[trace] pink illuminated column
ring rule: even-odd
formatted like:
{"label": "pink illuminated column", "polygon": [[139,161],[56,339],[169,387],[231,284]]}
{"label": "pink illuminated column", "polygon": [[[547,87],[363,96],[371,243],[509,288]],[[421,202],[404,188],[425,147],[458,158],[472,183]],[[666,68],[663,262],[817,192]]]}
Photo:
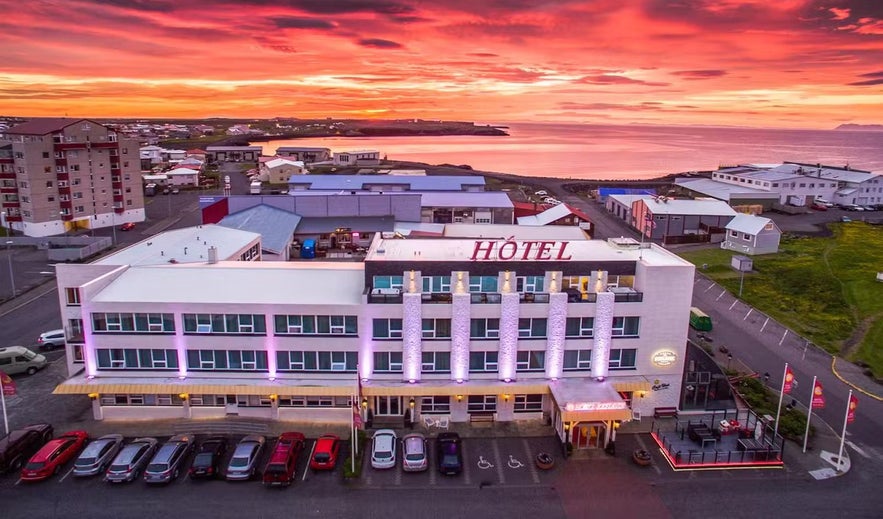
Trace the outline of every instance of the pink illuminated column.
{"label": "pink illuminated column", "polygon": [[566,325],[568,305],[568,294],[560,292],[550,293],[549,311],[547,325],[547,343],[545,363],[546,363],[546,377],[556,379],[561,377],[563,370],[563,361],[565,346]]}
{"label": "pink illuminated column", "polygon": [[86,375],[93,378],[97,372],[97,358],[95,352],[95,348],[92,325],[91,306],[85,301],[81,301],[81,318],[83,322],[83,328],[84,342],[83,353]]}
{"label": "pink illuminated column", "polygon": [[614,301],[615,295],[611,292],[605,291],[597,293],[596,314],[594,321],[594,336],[591,365],[593,378],[604,377],[608,376],[610,350],[612,343],[612,328],[614,313]]}
{"label": "pink illuminated column", "polygon": [[520,297],[517,292],[503,292],[501,296],[501,307],[498,360],[499,379],[506,381],[514,380],[516,376],[519,321]]}
{"label": "pink illuminated column", "polygon": [[179,375],[178,373],[179,378],[185,378],[187,374],[187,348],[186,337],[184,334],[184,327],[182,313],[177,311],[172,315],[174,316],[175,328],[174,342],[178,360],[179,368],[178,367]]}
{"label": "pink illuminated column", "polygon": [[276,355],[277,347],[277,339],[275,335],[275,319],[271,309],[265,313],[265,319],[267,320],[266,327],[265,349],[268,356],[268,378],[271,380],[275,380],[277,376],[277,370],[278,368]]}
{"label": "pink illuminated column", "polygon": [[451,379],[455,381],[464,381],[469,379],[469,373],[470,332],[471,318],[471,295],[467,293],[453,293],[452,312],[451,371]]}
{"label": "pink illuminated column", "polygon": [[422,294],[418,292],[403,293],[403,316],[402,323],[403,345],[403,380],[407,382],[416,382],[420,380],[422,365]]}

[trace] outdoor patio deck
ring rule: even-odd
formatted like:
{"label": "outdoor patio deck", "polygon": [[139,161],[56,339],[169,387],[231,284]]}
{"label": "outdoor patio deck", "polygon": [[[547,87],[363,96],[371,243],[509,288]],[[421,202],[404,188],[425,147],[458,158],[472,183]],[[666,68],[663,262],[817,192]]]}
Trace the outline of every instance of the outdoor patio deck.
{"label": "outdoor patio deck", "polygon": [[778,434],[774,440],[771,424],[759,418],[749,410],[735,411],[720,411],[697,415],[685,416],[678,420],[659,419],[654,422],[651,428],[651,435],[674,470],[693,470],[707,468],[746,467],[783,467],[782,454],[785,440]]}

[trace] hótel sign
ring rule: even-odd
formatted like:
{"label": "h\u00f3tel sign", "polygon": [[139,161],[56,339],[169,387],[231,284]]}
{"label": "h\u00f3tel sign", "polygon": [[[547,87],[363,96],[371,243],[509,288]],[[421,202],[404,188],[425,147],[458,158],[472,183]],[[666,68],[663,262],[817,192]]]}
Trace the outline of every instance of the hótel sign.
{"label": "h\u00f3tel sign", "polygon": [[474,261],[508,261],[512,260],[533,261],[568,261],[573,257],[566,251],[569,241],[534,240],[518,241],[510,238],[505,240],[475,240],[474,250],[470,259]]}

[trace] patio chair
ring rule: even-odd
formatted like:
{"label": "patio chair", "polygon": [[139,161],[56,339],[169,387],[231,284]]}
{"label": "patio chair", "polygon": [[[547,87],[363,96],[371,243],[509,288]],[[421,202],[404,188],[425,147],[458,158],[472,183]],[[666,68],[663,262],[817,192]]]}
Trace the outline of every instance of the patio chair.
{"label": "patio chair", "polygon": [[436,427],[440,429],[445,429],[446,431],[449,427],[449,417],[445,416],[437,419],[435,423]]}
{"label": "patio chair", "polygon": [[430,428],[437,425],[437,421],[432,418],[433,417],[427,416],[423,416],[423,422],[425,426],[425,427]]}

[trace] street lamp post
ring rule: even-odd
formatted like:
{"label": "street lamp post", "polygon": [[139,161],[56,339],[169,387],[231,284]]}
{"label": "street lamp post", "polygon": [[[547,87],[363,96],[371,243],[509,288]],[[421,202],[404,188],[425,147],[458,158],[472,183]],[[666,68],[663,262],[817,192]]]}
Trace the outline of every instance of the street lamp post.
{"label": "street lamp post", "polygon": [[11,257],[11,246],[14,242],[11,240],[6,240],[7,249],[7,253],[8,263],[12,293],[12,298],[16,297],[16,291],[14,279],[14,275],[12,262]]}
{"label": "street lamp post", "polygon": [[728,354],[727,359],[727,369],[729,372],[731,363],[733,356],[732,354]]}

